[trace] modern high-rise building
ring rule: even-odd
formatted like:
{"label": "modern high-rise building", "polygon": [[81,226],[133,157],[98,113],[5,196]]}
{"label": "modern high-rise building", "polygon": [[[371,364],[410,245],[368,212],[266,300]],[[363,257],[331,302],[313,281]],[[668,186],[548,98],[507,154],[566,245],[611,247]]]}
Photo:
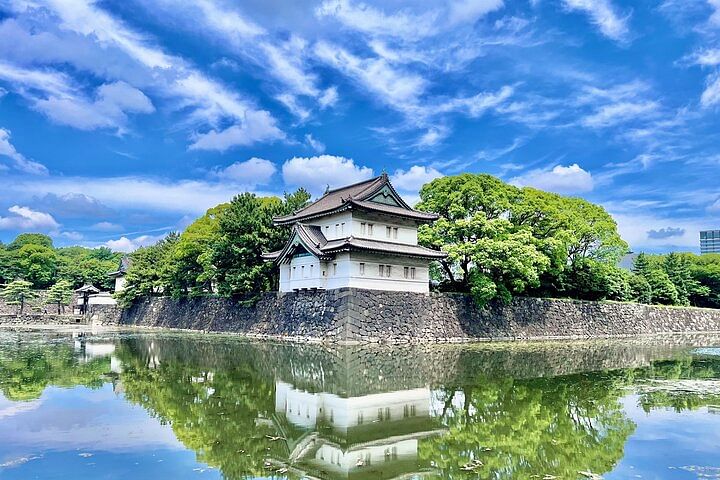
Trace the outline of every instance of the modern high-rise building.
{"label": "modern high-rise building", "polygon": [[705,231],[700,231],[700,247],[701,253],[720,253],[720,230],[709,230]]}

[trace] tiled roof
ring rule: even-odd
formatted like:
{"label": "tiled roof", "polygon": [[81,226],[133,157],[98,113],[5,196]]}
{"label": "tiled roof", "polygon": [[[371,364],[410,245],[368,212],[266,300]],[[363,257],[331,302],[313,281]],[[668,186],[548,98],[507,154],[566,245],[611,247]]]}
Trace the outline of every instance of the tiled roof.
{"label": "tiled roof", "polygon": [[[282,216],[274,218],[275,223],[280,225],[292,223],[342,211],[354,206],[381,212],[413,218],[418,220],[429,221],[437,219],[436,215],[417,211],[408,206],[390,184],[388,175],[384,173],[378,177],[334,190],[330,190],[318,200],[290,215]],[[400,207],[367,201],[374,195],[380,191],[385,185],[389,187],[395,194],[401,203]]]}
{"label": "tiled roof", "polygon": [[434,259],[446,258],[447,254],[443,252],[416,245],[412,245],[353,237],[346,238],[328,241],[326,245],[321,250],[325,253],[332,253],[343,250],[362,250],[412,256]]}
{"label": "tiled roof", "polygon": [[317,257],[325,259],[330,258],[337,252],[350,250],[379,252],[432,259],[441,259],[447,257],[446,253],[416,245],[412,245],[361,238],[352,236],[328,241],[319,227],[297,223],[293,229],[293,233],[284,248],[278,251],[263,254],[263,258],[268,261],[280,261],[289,254],[294,243],[293,240],[296,235],[300,239],[300,243],[311,253]]}

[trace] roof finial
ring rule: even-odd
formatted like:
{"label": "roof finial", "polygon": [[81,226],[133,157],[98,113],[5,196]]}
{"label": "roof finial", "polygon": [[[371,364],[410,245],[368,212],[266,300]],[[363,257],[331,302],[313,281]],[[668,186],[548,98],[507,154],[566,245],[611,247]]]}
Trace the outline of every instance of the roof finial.
{"label": "roof finial", "polygon": [[387,178],[388,176],[387,172],[385,168],[382,169],[381,177]]}

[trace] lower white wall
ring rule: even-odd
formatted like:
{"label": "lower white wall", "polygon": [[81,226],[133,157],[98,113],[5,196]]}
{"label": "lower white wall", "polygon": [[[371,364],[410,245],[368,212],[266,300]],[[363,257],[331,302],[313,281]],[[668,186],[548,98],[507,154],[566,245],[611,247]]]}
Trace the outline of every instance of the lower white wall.
{"label": "lower white wall", "polygon": [[[326,262],[321,261],[313,256],[309,256],[293,258],[290,264],[280,265],[280,291],[287,292],[302,289],[328,289],[353,288],[392,291],[403,291],[425,293],[429,292],[429,261],[394,255],[376,255],[352,252],[338,254],[334,260]],[[390,265],[390,276],[379,276],[379,265]],[[415,278],[404,278],[404,268],[415,268]],[[361,264],[364,264],[364,274],[361,274]]]}

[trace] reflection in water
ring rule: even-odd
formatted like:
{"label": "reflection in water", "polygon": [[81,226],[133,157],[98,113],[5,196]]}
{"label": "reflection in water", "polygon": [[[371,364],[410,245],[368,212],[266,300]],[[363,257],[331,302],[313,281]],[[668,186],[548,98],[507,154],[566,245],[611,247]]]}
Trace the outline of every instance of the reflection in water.
{"label": "reflection in water", "polygon": [[[628,409],[629,401],[647,414],[692,411],[715,418],[720,400],[720,357],[707,350],[692,351],[690,345],[710,347],[714,339],[667,340],[665,344],[605,342],[512,345],[419,347],[354,347],[332,348],[249,342],[215,336],[152,334],[111,334],[73,339],[65,335],[0,334],[0,390],[6,399],[17,402],[40,399],[49,386],[65,388],[80,386],[96,389],[109,384],[117,399],[140,407],[162,425],[169,426],[179,442],[195,454],[197,462],[217,469],[228,480],[254,477],[387,479],[414,476],[438,478],[580,478],[635,468],[622,464],[643,420]],[[700,456],[672,469],[677,478],[695,468],[717,468],[717,458]],[[172,471],[177,478],[192,477],[193,468]]]}

